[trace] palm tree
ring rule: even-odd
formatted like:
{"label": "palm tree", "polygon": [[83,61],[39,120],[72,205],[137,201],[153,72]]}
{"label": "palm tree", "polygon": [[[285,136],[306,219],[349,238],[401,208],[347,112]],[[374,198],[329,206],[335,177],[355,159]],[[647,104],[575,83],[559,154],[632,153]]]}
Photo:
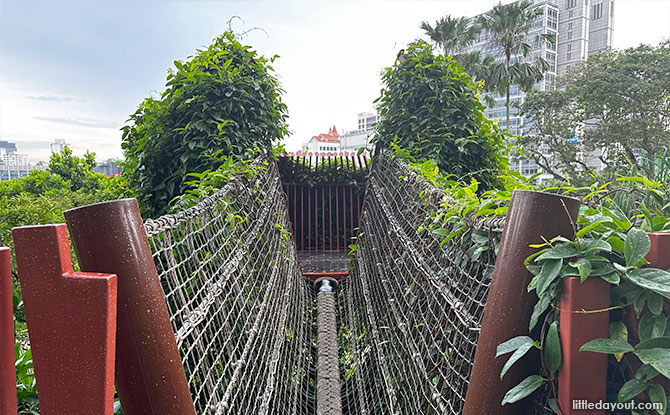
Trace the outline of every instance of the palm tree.
{"label": "palm tree", "polygon": [[476,39],[480,30],[469,18],[463,17],[452,17],[448,15],[437,20],[434,27],[430,25],[427,21],[422,21],[420,27],[436,46],[440,47],[445,56],[452,56],[457,53],[461,52],[473,43]]}
{"label": "palm tree", "polygon": [[[510,85],[517,85],[524,91],[531,90],[534,84],[542,79],[544,73],[550,66],[541,56],[534,65],[525,61],[531,53],[532,47],[528,40],[528,33],[534,21],[543,14],[543,9],[533,6],[533,2],[528,0],[503,5],[501,2],[484,14],[477,21],[478,26],[486,33],[490,45],[499,51],[499,56],[504,57],[504,62],[500,62],[493,65],[487,78],[487,88],[506,95],[506,126],[509,131],[510,117]],[[553,43],[554,39],[552,35],[542,34],[538,36],[538,41],[545,41]]]}

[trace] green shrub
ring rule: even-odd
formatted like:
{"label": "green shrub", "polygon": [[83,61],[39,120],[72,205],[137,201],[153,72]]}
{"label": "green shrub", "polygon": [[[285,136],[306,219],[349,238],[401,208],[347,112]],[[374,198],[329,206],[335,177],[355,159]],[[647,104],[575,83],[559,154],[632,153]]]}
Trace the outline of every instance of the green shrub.
{"label": "green shrub", "polygon": [[169,71],[165,90],[158,99],[148,97],[130,118],[132,124],[123,128],[123,147],[126,158],[124,174],[137,192],[138,199],[145,214],[156,215],[166,212],[170,200],[184,193],[189,188],[187,174],[215,170],[221,163],[221,156],[230,155],[249,160],[249,153],[255,150],[267,150],[273,142],[287,135],[286,108],[280,97],[282,91],[270,65],[276,57],[266,59],[247,46],[241,44],[231,32],[227,31],[204,50],[200,50],[186,62],[175,61],[176,71]]}
{"label": "green shrub", "polygon": [[407,150],[411,156],[420,161],[429,160],[434,161],[441,171],[464,179],[469,175],[481,182],[484,189],[492,188],[502,167],[503,160],[499,149],[502,143],[502,132],[483,115],[484,106],[479,102],[478,87],[465,72],[462,66],[450,57],[434,54],[431,46],[421,40],[409,46],[392,67],[386,68],[382,78],[384,87],[378,100],[381,119],[377,137],[373,140],[377,146],[390,147],[392,143]]}

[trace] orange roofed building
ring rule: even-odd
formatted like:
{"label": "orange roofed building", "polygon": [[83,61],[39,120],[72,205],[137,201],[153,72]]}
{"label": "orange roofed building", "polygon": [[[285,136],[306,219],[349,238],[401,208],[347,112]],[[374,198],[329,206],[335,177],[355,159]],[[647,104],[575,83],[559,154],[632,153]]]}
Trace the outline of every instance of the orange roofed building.
{"label": "orange roofed building", "polygon": [[335,126],[331,127],[327,133],[323,133],[312,137],[308,142],[303,144],[302,149],[303,151],[312,152],[340,152],[340,136]]}

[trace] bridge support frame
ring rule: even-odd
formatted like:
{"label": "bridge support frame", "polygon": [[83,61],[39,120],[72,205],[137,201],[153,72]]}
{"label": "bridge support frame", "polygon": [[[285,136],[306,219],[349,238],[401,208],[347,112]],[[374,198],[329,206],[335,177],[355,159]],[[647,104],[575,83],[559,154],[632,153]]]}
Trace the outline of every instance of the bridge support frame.
{"label": "bridge support frame", "polygon": [[117,276],[109,273],[73,272],[71,254],[67,231],[64,224],[52,225],[26,226],[12,229],[12,233],[29,335],[40,406],[40,412],[44,415],[62,415],[112,414],[113,410],[114,384],[114,361],[117,295]]}
{"label": "bridge support frame", "polygon": [[123,199],[78,208],[66,211],[65,216],[82,270],[115,273],[118,277],[118,309],[116,371],[117,388],[124,413],[130,415],[196,415],[182,363],[176,344],[163,292],[136,199]]}
{"label": "bridge support frame", "polygon": [[529,353],[512,367],[501,381],[499,375],[508,356],[495,357],[497,346],[513,337],[528,334],[528,323],[537,299],[534,292],[529,293],[527,287],[532,276],[524,265],[525,259],[537,250],[529,245],[543,243],[543,237],[547,240],[559,235],[570,238],[575,238],[572,223],[576,220],[581,202],[574,198],[539,192],[514,190],[512,196],[486,304],[463,412],[464,415],[510,415],[532,413],[528,397],[514,404],[500,405],[506,392],[531,374],[539,371],[539,359],[537,354]]}

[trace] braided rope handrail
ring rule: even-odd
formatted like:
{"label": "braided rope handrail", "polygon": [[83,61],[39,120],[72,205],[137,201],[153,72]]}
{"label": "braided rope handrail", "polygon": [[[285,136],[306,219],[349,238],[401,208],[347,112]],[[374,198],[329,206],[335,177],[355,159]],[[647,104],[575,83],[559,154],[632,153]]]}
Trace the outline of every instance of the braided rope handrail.
{"label": "braided rope handrail", "polygon": [[[173,214],[169,213],[154,219],[149,218],[143,223],[148,237],[152,237],[164,231],[176,228],[179,224],[196,217],[215,206],[220,201],[235,193],[236,190],[245,190],[240,176],[236,176],[214,194],[205,198],[196,205]],[[262,155],[255,157],[250,166],[253,169],[261,167],[266,161],[266,157]]]}
{"label": "braided rope handrail", "polygon": [[[415,183],[425,191],[429,195],[431,199],[439,203],[445,201],[458,205],[458,201],[454,199],[443,190],[436,186],[427,179],[414,170],[405,162],[397,158],[393,158],[389,161],[397,163],[397,168],[403,172],[410,181]],[[468,212],[464,217],[472,228],[486,230],[492,232],[502,232],[506,222],[506,216],[490,218],[475,217],[476,212]],[[381,157],[388,158],[393,157],[385,152]]]}

